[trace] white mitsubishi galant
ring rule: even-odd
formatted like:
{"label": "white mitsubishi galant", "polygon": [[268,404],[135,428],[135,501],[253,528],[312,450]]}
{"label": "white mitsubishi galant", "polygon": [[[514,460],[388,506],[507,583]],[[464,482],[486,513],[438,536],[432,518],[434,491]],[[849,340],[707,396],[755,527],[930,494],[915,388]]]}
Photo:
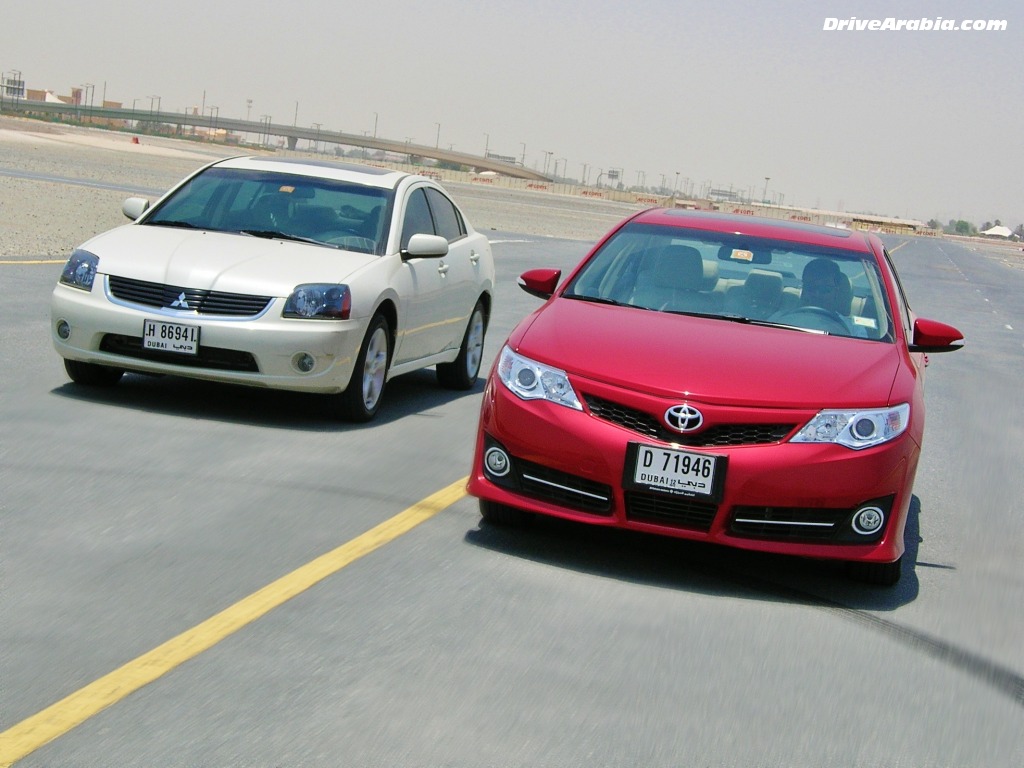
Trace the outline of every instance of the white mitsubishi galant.
{"label": "white mitsubishi galant", "polygon": [[74,383],[97,386],[115,385],[126,371],[175,375],[222,382],[325,394],[333,412],[357,422],[374,418],[387,380],[397,375],[433,365],[443,387],[470,389],[477,379],[493,293],[494,265],[488,238],[475,231],[444,189],[426,177],[368,166],[241,156],[203,166],[151,206],[144,198],[128,198],[122,210],[134,222],[94,237],[72,252],[51,298],[52,341]]}

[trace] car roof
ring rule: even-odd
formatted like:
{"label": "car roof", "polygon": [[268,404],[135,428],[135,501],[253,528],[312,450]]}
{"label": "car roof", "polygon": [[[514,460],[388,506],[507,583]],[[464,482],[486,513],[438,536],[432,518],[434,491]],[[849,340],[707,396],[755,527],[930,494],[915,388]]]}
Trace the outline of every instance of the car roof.
{"label": "car roof", "polygon": [[760,238],[788,241],[801,244],[827,247],[871,253],[871,234],[856,230],[783,220],[699,210],[663,208],[645,210],[633,218],[633,222],[743,235]]}
{"label": "car roof", "polygon": [[[238,156],[214,163],[211,167],[264,171],[308,176],[357,183],[362,185],[394,190],[404,179],[421,179],[409,173],[374,166],[322,160],[257,156]],[[426,177],[422,177],[423,181],[429,181]]]}

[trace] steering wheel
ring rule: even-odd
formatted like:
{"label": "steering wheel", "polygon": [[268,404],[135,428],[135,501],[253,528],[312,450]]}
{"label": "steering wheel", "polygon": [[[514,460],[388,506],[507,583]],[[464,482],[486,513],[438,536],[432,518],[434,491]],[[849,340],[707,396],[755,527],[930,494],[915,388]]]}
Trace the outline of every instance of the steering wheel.
{"label": "steering wheel", "polygon": [[[810,328],[827,332],[836,331],[846,336],[852,335],[851,328],[838,312],[822,307],[807,305],[779,313],[774,316],[775,320],[794,325],[800,325],[799,319],[802,317]],[[819,327],[823,325],[827,327]]]}
{"label": "steering wheel", "polygon": [[344,229],[327,231],[321,235],[321,239],[328,243],[367,253],[372,253],[376,246],[375,241],[362,235],[354,230]]}

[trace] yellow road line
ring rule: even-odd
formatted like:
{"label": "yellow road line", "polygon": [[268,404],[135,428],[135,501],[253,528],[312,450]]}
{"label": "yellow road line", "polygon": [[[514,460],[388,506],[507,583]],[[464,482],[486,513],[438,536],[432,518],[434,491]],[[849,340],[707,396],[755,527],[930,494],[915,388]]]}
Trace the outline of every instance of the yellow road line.
{"label": "yellow road line", "polygon": [[462,478],[359,536],[277,580],[208,619],[8,729],[0,734],[0,768],[6,768],[144,686],[154,681],[348,565],[404,534],[465,496],[466,478]]}
{"label": "yellow road line", "polygon": [[67,262],[67,259],[45,260],[8,260],[0,259],[0,264],[27,265],[52,264],[62,264]]}

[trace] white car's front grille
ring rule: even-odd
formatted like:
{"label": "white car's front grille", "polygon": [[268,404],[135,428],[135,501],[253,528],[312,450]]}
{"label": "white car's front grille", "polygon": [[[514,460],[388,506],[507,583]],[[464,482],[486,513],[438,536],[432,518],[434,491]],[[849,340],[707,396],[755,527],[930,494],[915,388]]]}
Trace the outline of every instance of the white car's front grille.
{"label": "white car's front grille", "polygon": [[272,297],[195,289],[132,279],[111,275],[107,279],[110,296],[120,301],[144,306],[173,309],[190,310],[202,315],[241,316],[256,316],[263,312],[270,304]]}

